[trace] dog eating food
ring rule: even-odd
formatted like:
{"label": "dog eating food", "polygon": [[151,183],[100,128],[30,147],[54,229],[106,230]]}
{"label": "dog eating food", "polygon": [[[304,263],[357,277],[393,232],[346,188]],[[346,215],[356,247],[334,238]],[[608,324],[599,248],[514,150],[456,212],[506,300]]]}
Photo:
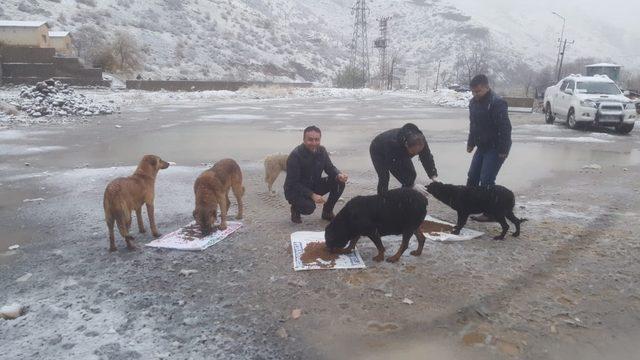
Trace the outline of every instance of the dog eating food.
{"label": "dog eating food", "polygon": [[469,216],[473,214],[485,213],[495,219],[502,226],[502,231],[500,235],[494,237],[495,240],[503,240],[509,228],[506,218],[515,225],[516,230],[512,235],[515,237],[519,236],[521,223],[528,220],[518,218],[514,215],[513,210],[515,206],[515,197],[512,191],[500,185],[495,185],[483,187],[459,186],[434,182],[426,186],[427,191],[440,201],[457,211],[458,218],[456,225],[451,233],[457,235],[465,225]]}
{"label": "dog eating food", "polygon": [[114,228],[116,224],[121,235],[125,240],[129,251],[137,248],[133,242],[134,238],[129,233],[131,225],[131,213],[135,210],[139,233],[145,233],[142,215],[142,206],[146,205],[147,212],[152,233],[155,238],[162,236],[157,230],[154,213],[155,182],[158,171],[169,167],[169,163],[154,155],[144,155],[133,175],[116,179],[110,182],[106,187],[103,199],[105,218],[109,232],[109,251],[116,251]]}
{"label": "dog eating food", "polygon": [[217,217],[217,208],[220,206],[221,222],[217,229],[224,230],[227,228],[227,213],[231,203],[228,194],[231,189],[238,203],[238,213],[235,219],[242,219],[243,215],[243,204],[242,199],[245,189],[242,183],[242,173],[237,162],[231,159],[223,159],[214,164],[213,167],[203,172],[196,180],[194,185],[195,201],[195,208],[193,212],[193,217],[200,228],[203,235],[209,235],[212,231],[212,227]]}
{"label": "dog eating food", "polygon": [[[396,254],[388,258],[387,262],[397,262],[408,246],[410,238],[415,234],[418,240],[418,249],[410,253],[415,256],[420,256],[422,252],[426,238],[419,229],[425,218],[427,211],[427,199],[421,193],[409,188],[393,189],[382,195],[360,196],[352,198],[325,229],[325,243],[331,252],[343,253],[352,251],[361,236],[368,236],[376,246],[378,253],[372,260],[377,261],[383,261],[385,249],[381,240],[381,236],[392,235],[402,235],[402,243]],[[343,248],[349,243],[347,249]]]}

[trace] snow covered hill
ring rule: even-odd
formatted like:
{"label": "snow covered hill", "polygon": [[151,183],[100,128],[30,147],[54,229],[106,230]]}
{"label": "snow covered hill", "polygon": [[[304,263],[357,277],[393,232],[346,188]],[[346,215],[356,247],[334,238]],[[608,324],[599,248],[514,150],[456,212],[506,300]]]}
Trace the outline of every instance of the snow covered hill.
{"label": "snow covered hill", "polygon": [[[27,20],[47,20],[57,30],[73,30],[88,24],[96,26],[109,35],[120,29],[133,34],[142,46],[146,56],[143,76],[157,78],[219,79],[289,81],[310,81],[328,84],[335,73],[348,62],[352,29],[351,0],[34,0],[4,0],[0,5],[0,19]],[[489,0],[378,0],[370,2],[369,41],[377,37],[376,17],[390,16],[391,53],[398,55],[406,77],[418,81],[432,81],[438,61],[442,61],[442,68],[453,80],[454,62],[474,44],[489,42],[491,47],[487,55],[493,72],[501,79],[517,74],[519,64],[526,62],[535,68],[555,62],[555,40],[560,27],[558,18],[553,18],[542,5],[523,5],[523,1]],[[601,21],[599,27],[584,26],[579,31],[568,29],[568,35],[585,44],[583,55],[611,54],[612,60],[635,67],[639,58],[630,56],[629,44],[638,44],[638,21],[627,27]],[[376,53],[371,49],[372,74],[376,72]],[[604,26],[608,32],[622,30],[611,37],[601,35]],[[569,11],[567,4],[557,11]],[[596,18],[583,23],[593,24]],[[589,12],[582,8],[581,14]]]}

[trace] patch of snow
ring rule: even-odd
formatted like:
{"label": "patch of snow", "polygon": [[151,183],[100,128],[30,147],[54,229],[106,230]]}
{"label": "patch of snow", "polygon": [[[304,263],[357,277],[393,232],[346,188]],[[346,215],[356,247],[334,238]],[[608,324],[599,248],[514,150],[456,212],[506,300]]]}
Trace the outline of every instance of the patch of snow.
{"label": "patch of snow", "polygon": [[436,91],[429,91],[425,92],[425,99],[432,104],[447,107],[463,108],[467,108],[472,97],[471,92],[457,92],[453,90],[445,89],[440,89]]}
{"label": "patch of snow", "polygon": [[539,136],[535,138],[536,140],[554,142],[566,142],[587,143],[611,143],[612,141],[602,139],[598,139],[593,137],[547,137]]}
{"label": "patch of snow", "polygon": [[204,116],[199,118],[199,121],[205,121],[226,122],[242,121],[263,119],[266,117],[262,115],[240,114],[220,114],[216,115],[210,115]]}
{"label": "patch of snow", "polygon": [[29,155],[42,153],[49,152],[58,151],[66,149],[66,147],[58,146],[33,146],[5,144],[0,144],[0,155],[9,155],[13,156],[18,155]]}

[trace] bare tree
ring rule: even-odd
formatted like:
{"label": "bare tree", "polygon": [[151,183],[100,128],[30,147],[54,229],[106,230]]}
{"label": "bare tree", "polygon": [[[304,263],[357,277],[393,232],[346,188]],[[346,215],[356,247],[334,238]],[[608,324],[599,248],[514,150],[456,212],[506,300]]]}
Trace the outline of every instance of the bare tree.
{"label": "bare tree", "polygon": [[86,62],[92,64],[98,55],[103,52],[106,41],[103,32],[93,25],[83,25],[77,29],[72,33],[73,39],[73,44],[77,52],[77,56]]}
{"label": "bare tree", "polygon": [[111,46],[115,59],[118,61],[119,69],[125,72],[138,69],[142,62],[143,55],[139,46],[135,38],[126,32],[117,31]]}
{"label": "bare tree", "polygon": [[548,87],[553,85],[556,81],[556,77],[555,70],[553,66],[547,66],[536,73],[534,80],[534,88],[537,98],[543,95],[545,91]]}
{"label": "bare tree", "polygon": [[454,65],[453,74],[455,81],[469,83],[474,76],[478,74],[489,72],[489,64],[488,62],[490,50],[490,46],[488,42],[476,42],[474,43],[468,43],[461,48],[458,53],[457,59]]}
{"label": "bare tree", "polygon": [[513,70],[512,69],[513,76],[512,80],[514,84],[518,86],[522,89],[522,93],[525,97],[529,97],[530,92],[534,86],[535,79],[537,75],[536,71],[531,68],[527,63],[523,62],[518,62],[515,66]]}

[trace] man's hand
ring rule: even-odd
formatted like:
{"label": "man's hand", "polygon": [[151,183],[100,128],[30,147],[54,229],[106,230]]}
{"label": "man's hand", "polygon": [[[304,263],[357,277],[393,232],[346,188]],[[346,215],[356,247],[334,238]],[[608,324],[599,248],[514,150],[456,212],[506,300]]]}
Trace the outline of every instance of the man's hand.
{"label": "man's hand", "polygon": [[469,153],[473,152],[474,147],[472,146],[467,146],[467,152]]}
{"label": "man's hand", "polygon": [[506,159],[508,156],[508,154],[500,154],[498,155],[500,159]]}
{"label": "man's hand", "polygon": [[317,204],[324,204],[326,202],[324,198],[321,196],[317,194],[313,193],[311,196],[312,200]]}
{"label": "man's hand", "polygon": [[340,182],[345,183],[348,181],[348,175],[344,174],[345,173],[341,173],[337,175],[336,180]]}

